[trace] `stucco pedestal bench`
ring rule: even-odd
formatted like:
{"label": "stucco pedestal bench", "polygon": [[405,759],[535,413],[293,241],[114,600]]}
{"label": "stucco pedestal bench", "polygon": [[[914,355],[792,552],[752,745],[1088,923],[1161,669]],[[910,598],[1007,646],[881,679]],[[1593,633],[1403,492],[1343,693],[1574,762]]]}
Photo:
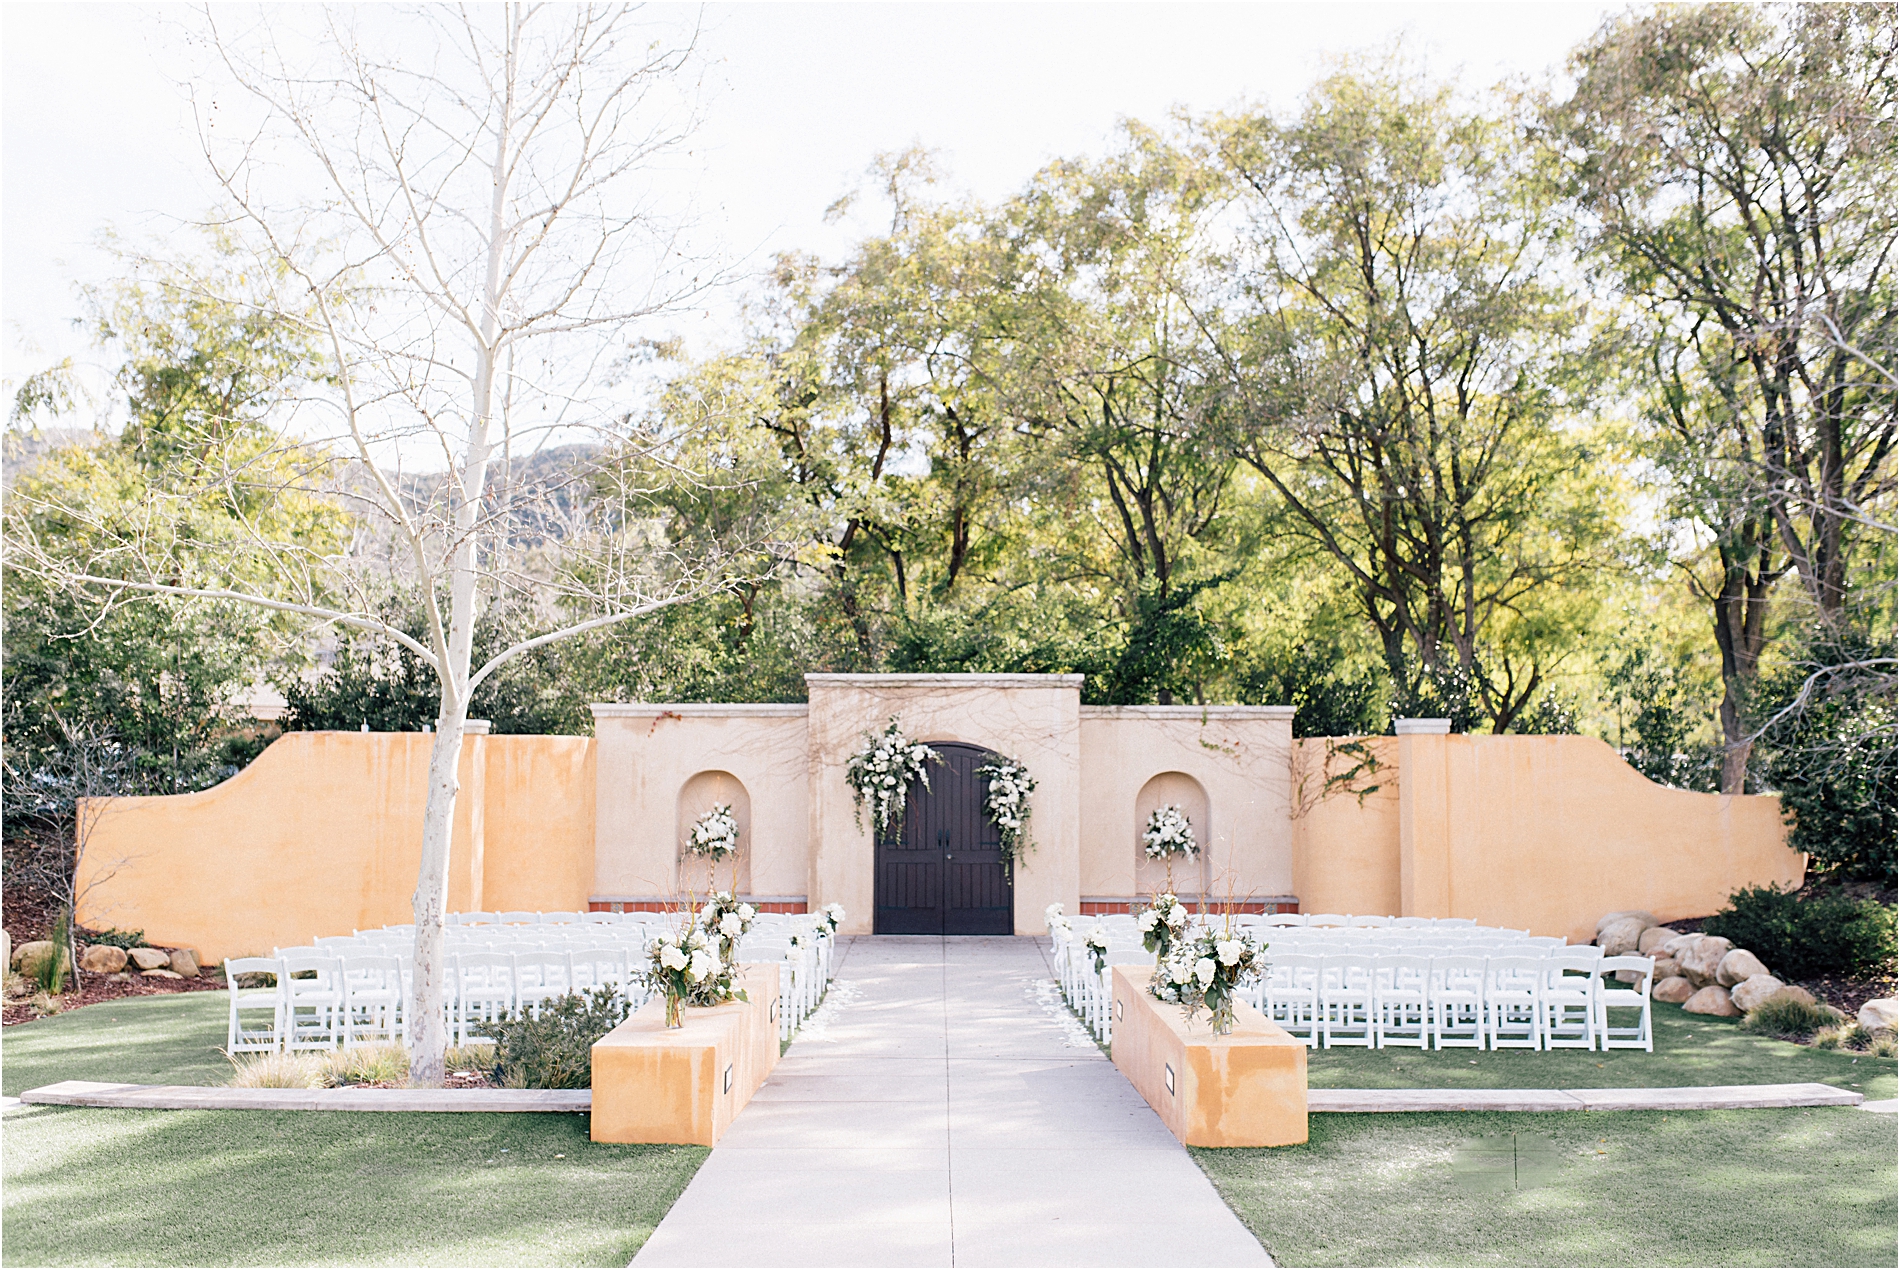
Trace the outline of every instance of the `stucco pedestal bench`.
{"label": "stucco pedestal bench", "polygon": [[1157,1001],[1146,992],[1154,969],[1131,965],[1113,967],[1113,1062],[1185,1146],[1250,1147],[1287,1145],[1307,1142],[1307,1047],[1246,1003],[1236,1003],[1236,1021],[1229,1035],[1215,1035],[1205,1011],[1191,1024],[1184,1020],[1182,1007]]}
{"label": "stucco pedestal bench", "polygon": [[666,1029],[664,999],[655,998],[592,1046],[591,1138],[598,1142],[715,1145],[776,1065],[779,1055],[779,1031],[776,1017],[780,969],[777,964],[743,964],[737,984],[749,998],[717,1007],[684,1009],[682,1028]]}

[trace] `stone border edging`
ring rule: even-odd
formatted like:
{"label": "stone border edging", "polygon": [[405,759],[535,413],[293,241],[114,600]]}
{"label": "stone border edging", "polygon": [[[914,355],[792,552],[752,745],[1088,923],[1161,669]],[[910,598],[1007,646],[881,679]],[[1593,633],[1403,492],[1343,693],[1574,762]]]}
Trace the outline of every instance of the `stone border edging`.
{"label": "stone border edging", "polygon": [[[437,1112],[590,1112],[592,1090],[400,1089],[260,1089],[67,1081],[23,1092],[20,1103],[138,1109],[267,1110]],[[1498,1090],[1492,1089],[1308,1089],[1309,1113],[1451,1112],[1464,1111],[1532,1112],[1654,1110],[1764,1109],[1810,1106],[1861,1106],[1864,1094],[1817,1083],[1645,1089]]]}
{"label": "stone border edging", "polygon": [[1505,1111],[1528,1112],[1663,1110],[1763,1109],[1809,1106],[1855,1106],[1865,1101],[1862,1094],[1819,1083],[1621,1089],[1595,1088],[1561,1090],[1431,1089],[1308,1089],[1308,1111],[1314,1113]]}
{"label": "stone border edging", "polygon": [[589,1112],[592,1100],[592,1090],[340,1088],[320,1089],[262,1089],[65,1081],[20,1094],[22,1103],[115,1108],[158,1109],[428,1112]]}

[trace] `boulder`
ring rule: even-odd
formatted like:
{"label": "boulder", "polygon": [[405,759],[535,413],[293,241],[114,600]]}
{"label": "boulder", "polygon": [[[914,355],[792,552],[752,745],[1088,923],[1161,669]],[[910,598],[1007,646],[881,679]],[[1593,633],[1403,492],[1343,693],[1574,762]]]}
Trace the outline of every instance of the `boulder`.
{"label": "boulder", "polygon": [[1868,1031],[1895,1030],[1900,1018],[1900,1010],[1896,1010],[1898,998],[1871,999],[1862,1005],[1856,1017],[1859,1026]]}
{"label": "boulder", "polygon": [[1659,950],[1666,942],[1677,937],[1678,932],[1666,926],[1652,926],[1645,930],[1637,942],[1637,953],[1647,956],[1657,956]]}
{"label": "boulder", "polygon": [[172,951],[169,968],[183,977],[197,977],[201,971],[192,949],[179,949]]}
{"label": "boulder", "polygon": [[130,949],[128,955],[131,962],[141,971],[146,971],[169,968],[170,955],[162,949],[144,947]]}
{"label": "boulder", "polygon": [[1695,991],[1683,1004],[1684,1012],[1722,1017],[1737,1017],[1742,1013],[1732,1000],[1729,990],[1712,983]]}
{"label": "boulder", "polygon": [[1681,948],[1686,947],[1689,943],[1702,937],[1699,933],[1691,933],[1678,935],[1665,941],[1660,948],[1662,954],[1668,956],[1674,956]]}
{"label": "boulder", "polygon": [[1666,978],[1682,976],[1679,963],[1672,957],[1655,957],[1654,981],[1659,982]]}
{"label": "boulder", "polygon": [[1695,987],[1688,979],[1680,976],[1673,976],[1656,983],[1652,989],[1652,999],[1673,1004],[1683,1004],[1695,993]]}
{"label": "boulder", "polygon": [[1604,956],[1619,956],[1635,953],[1641,936],[1647,928],[1644,924],[1644,919],[1641,915],[1621,918],[1602,927],[1597,933],[1596,942],[1602,948]]}
{"label": "boulder", "polygon": [[1623,910],[1606,914],[1596,922],[1596,930],[1600,934],[1604,928],[1613,922],[1629,919],[1637,919],[1641,921],[1645,929],[1657,925],[1657,921],[1653,914],[1640,910]]}
{"label": "boulder", "polygon": [[1818,1004],[1814,995],[1802,987],[1787,985],[1774,995],[1774,1000],[1787,1000],[1811,1007]]}
{"label": "boulder", "polygon": [[141,970],[141,977],[171,980],[182,980],[183,976],[176,972],[165,968]]}
{"label": "boulder", "polygon": [[92,973],[111,974],[124,970],[128,960],[125,950],[111,945],[98,944],[87,946],[82,952],[79,964],[81,969]]}
{"label": "boulder", "polygon": [[1770,974],[1762,973],[1748,977],[1730,988],[1730,997],[1736,1008],[1745,1013],[1753,1009],[1786,990],[1787,985]]}
{"label": "boulder", "polygon": [[1730,941],[1721,937],[1703,935],[1675,950],[1674,955],[1684,975],[1699,987],[1714,985],[1720,963],[1733,947]]}
{"label": "boulder", "polygon": [[1716,982],[1722,986],[1733,987],[1751,978],[1769,975],[1770,971],[1753,953],[1745,949],[1734,949],[1723,956],[1717,967]]}
{"label": "boulder", "polygon": [[13,955],[11,965],[21,973],[36,978],[38,970],[55,952],[58,947],[52,941],[42,940],[34,940],[20,945]]}

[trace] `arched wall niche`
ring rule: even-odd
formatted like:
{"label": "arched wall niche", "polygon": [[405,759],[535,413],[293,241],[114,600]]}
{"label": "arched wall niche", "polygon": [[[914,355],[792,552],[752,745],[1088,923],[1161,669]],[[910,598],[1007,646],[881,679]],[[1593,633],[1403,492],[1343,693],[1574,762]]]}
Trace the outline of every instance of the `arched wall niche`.
{"label": "arched wall niche", "polygon": [[1151,812],[1171,803],[1180,807],[1188,816],[1199,850],[1192,861],[1175,863],[1174,884],[1178,894],[1199,896],[1207,892],[1209,871],[1209,846],[1211,841],[1209,804],[1205,788],[1193,777],[1177,770],[1155,774],[1144,783],[1137,797],[1130,832],[1136,862],[1136,888],[1139,895],[1150,895],[1162,889],[1167,881],[1165,862],[1148,859],[1141,838]]}
{"label": "arched wall niche", "polygon": [[677,869],[675,886],[679,890],[702,894],[706,886],[706,862],[687,853],[687,845],[693,825],[703,815],[718,805],[730,804],[739,827],[739,847],[735,855],[720,863],[715,872],[716,889],[723,890],[730,887],[738,894],[750,894],[752,847],[750,798],[745,786],[738,778],[726,771],[710,770],[696,773],[682,785],[678,798],[675,840]]}

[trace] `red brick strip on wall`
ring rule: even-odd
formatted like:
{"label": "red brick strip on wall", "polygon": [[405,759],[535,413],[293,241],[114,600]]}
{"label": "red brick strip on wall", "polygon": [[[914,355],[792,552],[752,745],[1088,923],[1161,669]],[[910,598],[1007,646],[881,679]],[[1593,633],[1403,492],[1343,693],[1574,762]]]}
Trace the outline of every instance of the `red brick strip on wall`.
{"label": "red brick strip on wall", "polygon": [[[682,901],[668,898],[649,897],[632,899],[590,899],[588,906],[589,912],[671,912],[676,910]],[[808,911],[806,897],[758,897],[741,895],[739,900],[752,904],[759,912],[779,914],[802,914]]]}
{"label": "red brick strip on wall", "polygon": [[[1230,910],[1236,913],[1254,914],[1295,913],[1299,911],[1299,897],[1289,896],[1271,897],[1229,901],[1214,898],[1208,902],[1208,909],[1216,913]],[[1145,906],[1150,901],[1145,897],[1083,897],[1080,902],[1080,916],[1092,916],[1130,914]],[[1199,908],[1199,899],[1183,894],[1180,899],[1191,909]]]}

